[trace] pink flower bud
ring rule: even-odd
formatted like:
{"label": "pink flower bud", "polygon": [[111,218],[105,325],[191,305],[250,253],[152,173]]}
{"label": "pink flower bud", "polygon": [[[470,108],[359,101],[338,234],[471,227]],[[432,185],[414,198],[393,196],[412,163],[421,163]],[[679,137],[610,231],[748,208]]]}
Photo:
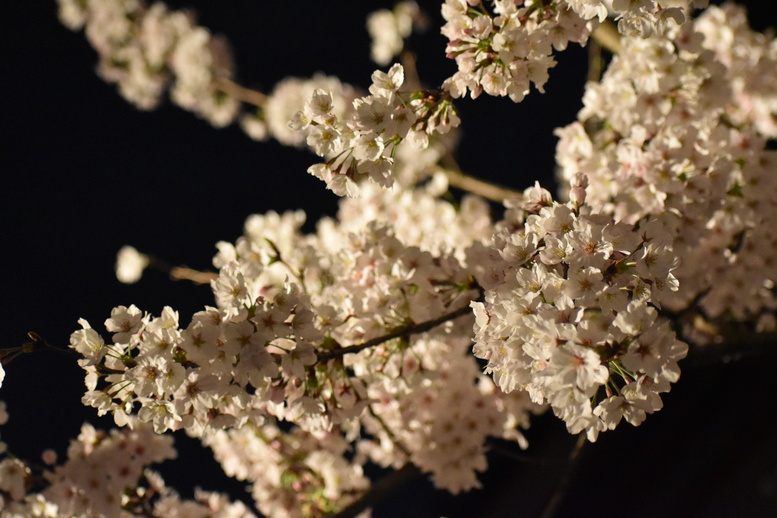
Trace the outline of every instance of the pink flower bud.
{"label": "pink flower bud", "polygon": [[579,206],[585,202],[586,194],[586,189],[588,185],[588,179],[586,175],[578,171],[575,175],[571,185],[570,194],[570,200]]}

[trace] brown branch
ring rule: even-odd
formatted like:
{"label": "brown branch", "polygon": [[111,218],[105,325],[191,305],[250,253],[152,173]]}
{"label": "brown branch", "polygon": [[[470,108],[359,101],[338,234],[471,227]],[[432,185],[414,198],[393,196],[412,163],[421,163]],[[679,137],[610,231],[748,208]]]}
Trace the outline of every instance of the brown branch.
{"label": "brown branch", "polygon": [[575,445],[570,453],[568,460],[568,464],[562,475],[560,480],[542,513],[540,518],[550,518],[554,517],[565,497],[571,480],[578,466],[578,461],[580,453],[586,441],[586,433],[580,433]]}
{"label": "brown branch", "polygon": [[604,61],[602,55],[602,46],[597,39],[592,38],[588,45],[588,66],[587,81],[592,82],[597,82],[601,79],[604,67]]}
{"label": "brown branch", "polygon": [[371,403],[367,408],[372,418],[374,418],[380,425],[383,430],[388,436],[394,444],[408,459],[411,457],[411,453],[409,450],[396,436],[381,417],[376,413]]}
{"label": "brown branch", "polygon": [[367,341],[360,344],[348,346],[338,349],[321,353],[317,353],[318,358],[317,362],[322,362],[341,357],[347,354],[357,353],[369,348],[377,346],[385,342],[395,338],[426,332],[446,322],[454,320],[471,312],[471,308],[467,305],[434,319],[424,322],[416,324],[410,324],[397,328],[385,335]]}
{"label": "brown branch", "polygon": [[404,51],[401,55],[401,63],[405,72],[405,82],[404,86],[413,91],[422,90],[422,86],[416,65],[416,59],[414,54],[408,51]]}
{"label": "brown branch", "polygon": [[441,162],[444,167],[442,172],[446,175],[449,185],[484,198],[501,203],[509,199],[522,198],[522,192],[512,190],[463,173],[451,152],[449,152],[441,158]]}
{"label": "brown branch", "polygon": [[598,25],[591,35],[591,36],[599,45],[614,54],[620,53],[622,47],[620,40],[621,37],[614,22],[608,19]]}
{"label": "brown branch", "polygon": [[505,200],[522,197],[522,193],[467,175],[456,169],[444,169],[443,171],[447,178],[449,185],[492,201],[503,203]]}
{"label": "brown branch", "polygon": [[413,464],[408,463],[376,483],[357,500],[344,509],[332,516],[332,518],[353,518],[359,515],[363,511],[379,502],[394,492],[405,483],[420,475],[420,471]]}
{"label": "brown branch", "polygon": [[174,280],[188,280],[196,284],[208,284],[213,280],[218,279],[218,274],[213,272],[205,272],[192,269],[187,267],[180,266],[178,267],[174,267],[170,269],[170,277]]}
{"label": "brown branch", "polygon": [[244,87],[225,77],[216,77],[212,83],[214,88],[226,94],[235,99],[244,103],[260,107],[265,105],[267,100],[267,95],[261,92]]}

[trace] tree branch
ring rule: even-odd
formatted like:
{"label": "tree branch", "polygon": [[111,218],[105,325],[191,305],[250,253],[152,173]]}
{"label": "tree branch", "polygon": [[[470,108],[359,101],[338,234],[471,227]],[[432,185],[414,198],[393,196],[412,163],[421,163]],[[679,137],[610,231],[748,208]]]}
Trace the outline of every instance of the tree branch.
{"label": "tree branch", "polygon": [[171,268],[169,275],[174,280],[188,280],[196,284],[208,284],[213,280],[218,279],[218,274],[214,272],[204,272],[186,267],[180,266]]}
{"label": "tree branch", "polygon": [[331,351],[317,353],[318,358],[318,362],[323,362],[350,354],[357,353],[369,348],[374,347],[392,339],[409,335],[422,333],[430,330],[437,326],[472,312],[468,305],[434,319],[417,324],[413,323],[395,329],[387,334],[359,344],[345,347]]}
{"label": "tree branch", "polygon": [[541,515],[541,518],[552,518],[557,512],[559,507],[563,502],[571,480],[578,466],[577,460],[586,442],[586,433],[580,433],[575,445],[570,453],[568,460],[568,464],[551,497]]}
{"label": "tree branch", "polygon": [[597,39],[591,37],[591,41],[588,42],[588,66],[587,81],[592,82],[597,82],[601,79],[604,67],[604,62],[602,54],[602,46]]}
{"label": "tree branch", "polygon": [[590,36],[602,47],[614,54],[616,54],[620,52],[622,48],[620,41],[621,37],[614,22],[608,19],[601,23]]}
{"label": "tree branch", "polygon": [[721,363],[725,364],[749,358],[764,358],[770,356],[777,357],[777,332],[766,332],[760,333],[742,330],[738,332],[724,333],[722,342],[712,344],[691,346],[683,367],[704,367]]}
{"label": "tree branch", "polygon": [[409,463],[375,483],[363,496],[341,511],[331,518],[353,518],[363,511],[384,499],[410,480],[420,475],[420,471],[413,464]]}
{"label": "tree branch", "polygon": [[267,95],[261,92],[244,87],[225,77],[216,77],[212,83],[214,88],[241,102],[259,107],[264,106],[267,100]]}
{"label": "tree branch", "polygon": [[[451,186],[455,187],[493,201],[501,203],[507,199],[521,197],[522,193],[470,176],[462,172],[452,155],[449,153],[441,160],[446,167],[444,171]],[[612,20],[607,19],[598,26],[591,35],[595,43],[597,53],[600,48],[604,48],[614,54],[619,53],[622,47],[620,41],[621,36]],[[589,53],[589,69],[594,69],[592,73],[599,75],[601,71],[601,62],[596,63],[591,58]],[[599,66],[598,70],[591,66],[593,63]]]}
{"label": "tree branch", "polygon": [[444,169],[444,173],[448,179],[449,185],[482,197],[486,199],[502,203],[509,198],[522,198],[522,193],[467,175],[456,169]]}
{"label": "tree branch", "polygon": [[446,175],[449,185],[465,191],[502,204],[506,199],[519,198],[523,196],[521,192],[512,190],[463,173],[452,154],[449,152],[440,159],[444,167],[443,172]]}

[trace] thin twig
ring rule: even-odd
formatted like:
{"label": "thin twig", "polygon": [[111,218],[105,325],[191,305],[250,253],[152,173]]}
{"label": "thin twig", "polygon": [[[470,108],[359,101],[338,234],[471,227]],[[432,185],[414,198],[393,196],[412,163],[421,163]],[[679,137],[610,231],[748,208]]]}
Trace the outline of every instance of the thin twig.
{"label": "thin twig", "polygon": [[31,340],[30,342],[26,342],[22,347],[23,352],[34,352],[38,350],[46,350],[71,357],[72,358],[80,359],[84,357],[75,350],[69,347],[63,349],[50,344],[49,342],[36,333],[31,331],[32,332],[28,332],[28,336]]}
{"label": "thin twig", "polygon": [[598,40],[592,38],[588,45],[588,67],[587,80],[590,82],[597,82],[601,79],[603,70],[602,47]]}
{"label": "thin twig", "polygon": [[418,90],[422,90],[422,85],[417,71],[415,54],[405,50],[401,55],[401,61],[405,75],[405,80],[404,87],[413,91]]}
{"label": "thin twig", "polygon": [[565,498],[568,487],[574,473],[578,465],[577,461],[581,451],[586,441],[586,433],[581,433],[570,454],[568,460],[568,464],[562,476],[540,518],[552,518]]}
{"label": "thin twig", "polygon": [[508,199],[517,198],[522,198],[522,193],[494,184],[485,181],[465,174],[460,171],[451,169],[445,169],[444,172],[448,180],[449,185],[493,201],[501,203]]}
{"label": "thin twig", "polygon": [[391,440],[398,449],[408,458],[410,459],[411,453],[408,449],[396,436],[381,417],[375,412],[372,405],[368,405],[368,410],[371,416],[379,423],[381,427]]}
{"label": "thin twig", "polygon": [[381,344],[395,338],[426,332],[444,323],[455,319],[472,312],[468,305],[434,319],[420,323],[402,326],[384,335],[365,342],[318,354],[318,361],[323,362],[350,354],[357,353],[361,351]]}
{"label": "thin twig", "polygon": [[758,333],[741,330],[735,335],[732,329],[732,333],[728,335],[724,334],[724,340],[719,343],[692,346],[682,368],[690,367],[692,368],[709,366],[719,364],[726,364],[752,358],[762,358],[775,357],[777,353],[777,332]]}
{"label": "thin twig", "polygon": [[614,22],[608,19],[598,25],[591,35],[591,37],[600,45],[614,54],[620,53],[622,47],[620,40],[621,37]]}
{"label": "thin twig", "polygon": [[523,193],[497,185],[475,177],[463,173],[453,155],[450,152],[443,156],[441,161],[444,166],[443,171],[447,178],[449,185],[493,201],[501,203],[508,199],[521,198]]}
{"label": "thin twig", "polygon": [[180,266],[178,267],[173,267],[170,271],[170,277],[174,280],[188,280],[196,284],[208,284],[213,280],[218,279],[218,274],[213,272],[204,272],[186,267]]}
{"label": "thin twig", "polygon": [[267,95],[261,92],[244,87],[225,77],[217,77],[213,82],[213,87],[218,90],[225,93],[236,100],[259,107],[265,105],[267,100]]}
{"label": "thin twig", "polygon": [[559,465],[568,462],[568,458],[555,457],[549,458],[545,458],[528,455],[522,452],[516,452],[513,448],[505,447],[504,443],[510,443],[512,442],[492,437],[487,437],[487,446],[489,451],[502,457],[513,460],[520,463],[538,465]]}
{"label": "thin twig", "polygon": [[409,463],[375,483],[363,496],[341,511],[331,518],[353,518],[368,508],[374,505],[390,495],[400,487],[412,479],[420,475],[420,471],[413,464]]}

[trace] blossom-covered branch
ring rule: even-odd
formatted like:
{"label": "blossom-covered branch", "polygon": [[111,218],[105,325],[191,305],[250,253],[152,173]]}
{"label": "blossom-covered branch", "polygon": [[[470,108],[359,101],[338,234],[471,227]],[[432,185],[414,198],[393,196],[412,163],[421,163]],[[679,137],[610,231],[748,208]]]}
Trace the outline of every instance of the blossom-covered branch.
{"label": "blossom-covered branch", "polygon": [[465,315],[470,314],[470,309],[466,306],[463,307],[429,321],[402,326],[387,334],[357,345],[353,345],[335,349],[331,351],[317,354],[318,361],[326,361],[343,356],[343,355],[357,353],[369,348],[374,347],[394,338],[406,337],[413,334],[423,333],[444,323]]}
{"label": "blossom-covered branch", "polygon": [[[368,94],[328,76],[283,80],[267,95],[235,83],[227,47],[185,13],[136,1],[60,0],[60,17],[70,29],[82,28],[100,56],[99,73],[140,109],[154,108],[168,88],[173,101],[221,127],[237,119],[244,103],[253,107],[240,121],[251,137],[311,148],[324,160],[308,169],[341,197],[337,216],[320,220],[314,231],[303,232],[304,211],[251,215],[236,243],[219,242],[213,262],[219,274],[166,268],[175,277],[210,283],[214,299],[184,324],[171,306],[152,316],[133,305],[114,307],[105,323],[106,336],[82,318],[69,343],[86,375],[83,402],[124,429],[102,434],[85,424],[64,465],[34,473],[32,465],[6,455],[0,462],[0,503],[19,515],[172,515],[184,508],[217,516],[250,516],[249,510],[218,495],[200,493],[195,502],[184,502],[145,466],[176,455],[165,432],[182,429],[209,448],[228,475],[248,482],[260,512],[273,516],[322,516],[362,509],[371,498],[365,464],[426,473],[437,487],[456,493],[479,487],[489,436],[528,446],[522,433],[532,415],[551,409],[572,432],[591,441],[625,421],[636,426],[662,407],[689,352],[744,328],[764,336],[777,328],[775,200],[777,155],[766,143],[777,136],[777,56],[774,38],[751,31],[740,8],[711,6],[695,19],[691,13],[707,1],[447,0],[442,7],[448,55],[458,67],[439,89],[425,88],[399,64],[374,72]],[[560,200],[538,184],[523,191],[494,186],[462,174],[452,158],[459,119],[453,99],[486,93],[520,102],[533,87],[542,92],[557,53],[602,31],[608,16],[618,22],[617,52],[600,81],[588,83],[577,122],[557,130]],[[423,18],[417,5],[405,2],[369,18],[375,60],[387,66]],[[121,281],[134,282],[153,259],[124,248],[116,272]],[[51,347],[33,333],[25,346],[2,352],[3,365],[24,352]],[[495,214],[481,196],[450,197],[450,185],[504,203],[504,214]]]}
{"label": "blossom-covered branch", "polygon": [[401,91],[405,81],[403,66],[395,63],[387,73],[378,70],[372,75],[371,95],[354,100],[352,110],[345,121],[341,121],[334,112],[332,93],[318,89],[305,105],[305,109],[296,114],[290,125],[294,130],[306,130],[308,145],[320,156],[327,158],[325,163],[312,166],[308,171],[326,182],[328,188],[339,195],[356,196],[360,195],[360,186],[368,179],[384,187],[391,187],[395,182],[394,161],[400,145],[407,141],[419,151],[427,149],[431,135],[446,134],[461,123],[448,95],[445,91],[429,91],[407,92]]}

